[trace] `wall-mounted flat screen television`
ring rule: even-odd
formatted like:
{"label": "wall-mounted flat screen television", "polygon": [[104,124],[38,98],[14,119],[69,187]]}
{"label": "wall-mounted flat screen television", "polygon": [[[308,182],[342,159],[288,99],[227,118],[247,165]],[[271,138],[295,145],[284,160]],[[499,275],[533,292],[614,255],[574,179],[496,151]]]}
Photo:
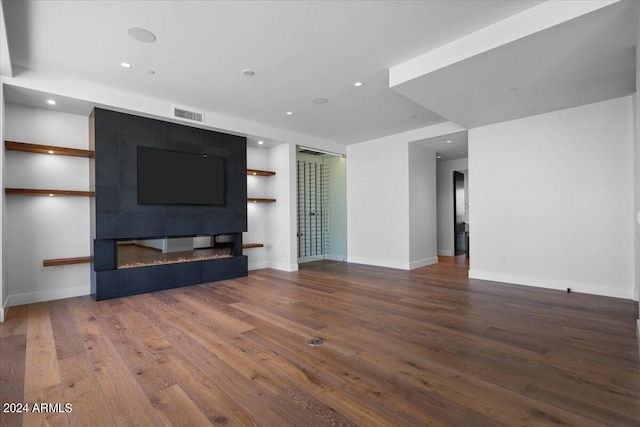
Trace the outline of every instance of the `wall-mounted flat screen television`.
{"label": "wall-mounted flat screen television", "polygon": [[209,155],[203,154],[180,152],[138,146],[137,155],[137,198],[139,204],[206,205],[225,205],[225,178],[224,159]]}

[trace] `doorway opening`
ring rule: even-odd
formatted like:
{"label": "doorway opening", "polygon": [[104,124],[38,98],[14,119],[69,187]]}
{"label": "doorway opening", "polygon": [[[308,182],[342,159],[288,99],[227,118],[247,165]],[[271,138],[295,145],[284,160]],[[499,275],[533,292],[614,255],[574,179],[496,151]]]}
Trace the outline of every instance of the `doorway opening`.
{"label": "doorway opening", "polygon": [[465,196],[465,176],[462,172],[454,171],[453,174],[453,189],[454,193],[453,197],[454,205],[454,252],[456,256],[463,254],[468,252],[467,243],[467,234],[465,216],[466,197]]}
{"label": "doorway opening", "polygon": [[296,156],[297,202],[297,245],[298,263],[325,260],[345,261],[347,254],[346,227],[346,161],[344,156],[323,152],[303,147],[298,147]]}

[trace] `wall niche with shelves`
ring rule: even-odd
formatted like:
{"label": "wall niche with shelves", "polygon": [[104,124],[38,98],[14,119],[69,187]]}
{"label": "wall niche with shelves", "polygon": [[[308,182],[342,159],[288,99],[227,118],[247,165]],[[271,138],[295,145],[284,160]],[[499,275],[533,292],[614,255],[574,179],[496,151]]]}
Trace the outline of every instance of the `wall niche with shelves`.
{"label": "wall niche with shelves", "polygon": [[[264,170],[258,169],[247,169],[247,176],[266,177],[271,177],[277,174],[275,171]],[[248,203],[276,203],[276,198],[261,197],[248,197],[247,200]],[[243,245],[243,249],[247,249],[262,248],[265,246],[264,243],[246,243]]]}

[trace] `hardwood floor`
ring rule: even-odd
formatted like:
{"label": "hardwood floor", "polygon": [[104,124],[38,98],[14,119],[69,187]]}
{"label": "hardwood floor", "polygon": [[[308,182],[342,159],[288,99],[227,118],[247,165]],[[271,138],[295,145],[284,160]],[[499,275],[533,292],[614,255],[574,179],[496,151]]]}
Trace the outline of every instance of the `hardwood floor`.
{"label": "hardwood floor", "polygon": [[[237,425],[280,426],[351,425],[380,426],[533,426],[556,425],[595,426],[640,426],[640,368],[636,335],[637,304],[631,301],[466,279],[464,258],[444,257],[439,264],[410,272],[358,265],[330,262],[308,263],[296,274],[266,269],[250,273],[249,277],[99,302],[83,297],[10,308],[6,322],[0,324],[0,402],[4,403],[50,403],[54,412],[17,414],[0,413],[2,426],[70,425],[75,426]],[[326,340],[322,347],[307,347],[306,340],[317,336]],[[65,403],[70,403],[72,411],[65,412]]]}

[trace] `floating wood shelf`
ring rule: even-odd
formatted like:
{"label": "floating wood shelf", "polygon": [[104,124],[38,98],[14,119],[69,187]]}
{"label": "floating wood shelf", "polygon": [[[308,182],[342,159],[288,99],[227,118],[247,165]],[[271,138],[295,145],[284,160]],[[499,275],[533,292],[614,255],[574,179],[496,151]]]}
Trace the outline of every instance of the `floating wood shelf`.
{"label": "floating wood shelf", "polygon": [[55,259],[49,259],[43,260],[43,266],[47,267],[50,266],[56,266],[76,264],[89,263],[93,262],[93,257],[88,256],[86,257],[65,258]]}
{"label": "floating wood shelf", "polygon": [[276,174],[277,173],[272,171],[268,171],[253,169],[247,169],[247,175],[267,176],[272,176]]}
{"label": "floating wood shelf", "polygon": [[5,188],[5,194],[10,195],[40,196],[63,196],[86,197],[93,197],[96,193],[92,191],[57,190],[49,189],[32,189],[10,188]]}
{"label": "floating wood shelf", "polygon": [[243,245],[243,249],[255,248],[259,248],[264,247],[264,244],[260,243],[244,243]]}
{"label": "floating wood shelf", "polygon": [[248,202],[259,203],[271,203],[276,202],[276,199],[270,198],[247,198]]}
{"label": "floating wood shelf", "polygon": [[88,150],[53,146],[9,141],[5,141],[5,146],[7,150],[19,151],[37,153],[83,157],[89,158],[94,156],[94,151]]}

